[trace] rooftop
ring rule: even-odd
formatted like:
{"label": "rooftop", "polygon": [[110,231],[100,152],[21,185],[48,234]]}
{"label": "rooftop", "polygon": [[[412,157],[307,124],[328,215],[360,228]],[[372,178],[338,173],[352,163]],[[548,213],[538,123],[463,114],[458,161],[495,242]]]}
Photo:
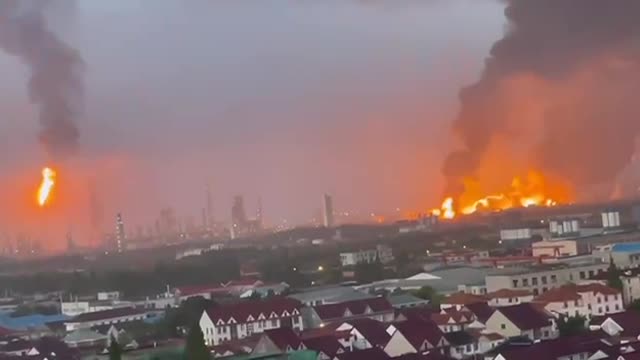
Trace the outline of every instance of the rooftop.
{"label": "rooftop", "polygon": [[520,304],[511,306],[501,307],[494,311],[502,314],[521,330],[528,330],[550,326],[549,320],[551,315],[529,303]]}

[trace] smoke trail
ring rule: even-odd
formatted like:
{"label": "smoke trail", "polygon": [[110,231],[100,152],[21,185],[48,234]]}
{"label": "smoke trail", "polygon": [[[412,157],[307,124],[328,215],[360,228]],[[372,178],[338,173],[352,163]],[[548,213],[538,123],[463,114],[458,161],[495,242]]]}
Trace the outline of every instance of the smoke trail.
{"label": "smoke trail", "polygon": [[501,142],[506,138],[513,149],[528,143],[525,158],[533,165],[559,176],[578,186],[610,182],[630,161],[634,151],[634,142],[640,131],[640,103],[637,99],[640,85],[640,0],[507,0],[505,13],[509,26],[504,37],[493,45],[480,80],[460,93],[461,109],[453,127],[462,144],[461,148],[449,154],[442,171],[449,180],[449,191],[458,191],[461,178],[476,175],[488,160],[488,153],[498,138]]}
{"label": "smoke trail", "polygon": [[78,144],[79,132],[76,121],[82,109],[83,91],[83,62],[78,52],[62,41],[48,28],[44,13],[49,1],[29,0],[1,0],[0,5],[0,48],[10,55],[17,56],[30,70],[28,89],[31,102],[38,106],[41,129],[39,136],[40,141],[51,156],[56,157],[66,156],[74,152]]}

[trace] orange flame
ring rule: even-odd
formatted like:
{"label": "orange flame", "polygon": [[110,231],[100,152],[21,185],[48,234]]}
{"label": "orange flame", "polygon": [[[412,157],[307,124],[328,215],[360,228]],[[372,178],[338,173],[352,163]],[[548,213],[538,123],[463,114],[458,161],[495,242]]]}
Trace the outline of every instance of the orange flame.
{"label": "orange flame", "polygon": [[[480,210],[499,211],[517,207],[545,206],[549,207],[558,205],[558,199],[553,198],[548,194],[549,188],[545,183],[543,176],[537,172],[531,171],[523,182],[518,176],[513,179],[508,191],[490,195],[482,195],[478,188],[474,188],[474,183],[469,179],[469,185],[466,190],[460,197],[456,199],[455,207],[453,197],[447,197],[444,201],[440,208],[431,210],[431,215],[447,219],[453,219],[456,215],[456,208],[459,213],[466,215],[472,214]],[[559,195],[555,190],[554,194]]]}
{"label": "orange flame", "polygon": [[38,190],[38,204],[42,207],[46,204],[50,197],[52,191],[55,184],[55,178],[56,174],[50,167],[45,167],[42,171],[42,176],[43,178],[40,186]]}

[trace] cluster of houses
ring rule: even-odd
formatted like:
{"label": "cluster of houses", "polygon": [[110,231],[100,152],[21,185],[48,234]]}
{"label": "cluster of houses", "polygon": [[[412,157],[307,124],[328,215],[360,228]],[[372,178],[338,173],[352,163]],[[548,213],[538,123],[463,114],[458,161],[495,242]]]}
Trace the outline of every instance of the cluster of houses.
{"label": "cluster of houses", "polygon": [[[364,295],[350,288],[341,289],[341,296],[333,296],[326,290],[284,296],[273,296],[266,299],[245,301],[214,307],[203,312],[199,323],[206,343],[217,358],[245,355],[255,356],[293,353],[301,351],[314,351],[318,360],[371,359],[450,359],[482,358],[490,360],[530,359],[599,360],[607,357],[590,357],[599,352],[611,352],[620,347],[620,335],[640,337],[640,321],[633,327],[623,320],[628,316],[640,320],[640,313],[624,312],[622,292],[595,280],[584,284],[567,284],[550,289],[538,295],[526,289],[502,289],[480,295],[461,292],[451,294],[443,299],[439,306],[433,306],[409,294],[382,296]],[[560,337],[559,318],[580,316],[591,329],[586,335],[573,338]],[[525,350],[553,355],[549,357],[534,357],[521,353]],[[589,344],[572,347],[565,345],[566,341]],[[583,353],[564,353],[589,348]],[[588,357],[570,357],[576,354]]]}

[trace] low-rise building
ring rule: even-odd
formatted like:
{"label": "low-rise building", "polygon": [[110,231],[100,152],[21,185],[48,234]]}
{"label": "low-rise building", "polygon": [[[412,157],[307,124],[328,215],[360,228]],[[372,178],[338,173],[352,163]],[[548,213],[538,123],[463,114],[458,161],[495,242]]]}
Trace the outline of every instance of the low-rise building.
{"label": "low-rise building", "polygon": [[590,330],[595,331],[601,330],[608,335],[627,339],[632,338],[637,340],[640,335],[640,312],[633,310],[627,310],[627,311],[609,315],[599,318],[593,320],[590,325]]}
{"label": "low-rise building", "polygon": [[288,328],[301,331],[304,327],[301,312],[302,305],[296,300],[285,298],[273,298],[268,300],[254,301],[248,301],[217,307],[204,311],[200,319],[199,324],[204,335],[205,341],[208,346],[216,346],[226,341],[245,338],[254,334],[259,334],[271,329]]}
{"label": "low-rise building", "polygon": [[486,322],[486,329],[491,332],[499,334],[505,338],[522,336],[534,340],[539,340],[552,339],[558,337],[558,330],[554,319],[552,315],[544,310],[540,309],[529,303],[497,308]]}
{"label": "low-rise building", "polygon": [[71,319],[64,322],[64,324],[66,331],[71,331],[82,328],[90,328],[96,326],[108,325],[113,324],[149,319],[153,314],[146,309],[141,309],[130,307],[128,308],[121,308],[95,312],[86,313],[76,316]]}
{"label": "low-rise building", "polygon": [[502,274],[494,274],[486,276],[486,283],[488,292],[492,292],[504,289],[512,289],[527,290],[532,292],[534,296],[544,293],[550,289],[573,283],[579,283],[607,270],[608,264],[594,258],[585,258],[584,260],[576,263],[560,263],[544,264],[523,268],[503,269]]}
{"label": "low-rise building", "polygon": [[375,298],[375,296],[365,292],[346,286],[326,286],[324,287],[320,287],[304,289],[288,296],[288,297],[299,301],[306,306],[314,306],[338,303],[349,301],[369,299]]}
{"label": "low-rise building", "polygon": [[493,307],[508,306],[531,302],[534,298],[532,293],[527,290],[501,289],[487,294],[485,296],[488,300],[488,305]]}
{"label": "low-rise building", "polygon": [[354,266],[358,264],[367,263],[372,263],[378,261],[383,264],[393,261],[393,255],[392,250],[389,246],[379,245],[374,249],[360,250],[360,251],[340,253],[340,257],[341,263],[343,267]]}
{"label": "low-rise building", "polygon": [[352,350],[362,350],[372,348],[384,348],[387,344],[391,336],[387,332],[387,327],[383,322],[365,318],[345,322],[336,328],[337,332],[349,331],[349,348]]}
{"label": "low-rise building", "polygon": [[640,268],[638,268],[625,270],[620,276],[622,284],[622,288],[623,300],[624,304],[628,305],[639,299],[640,299]]}
{"label": "low-rise building", "polygon": [[478,303],[487,303],[488,299],[484,296],[465,293],[459,292],[450,295],[441,300],[441,305],[439,306],[443,309],[448,309],[453,308],[459,311],[463,309],[467,305]]}
{"label": "low-rise building", "polygon": [[394,309],[387,299],[383,297],[376,298],[350,301],[346,302],[316,306],[304,309],[305,315],[305,324],[309,327],[315,328],[324,326],[331,323],[341,323],[350,320],[366,318],[376,320],[382,322],[390,322],[394,320]]}
{"label": "low-rise building", "polygon": [[586,285],[568,285],[558,288],[553,289],[535,298],[534,302],[543,306],[548,311],[556,316],[582,316],[588,319],[592,317],[615,313],[623,311],[622,295],[620,291],[598,283],[593,283]]}
{"label": "low-rise building", "polygon": [[387,332],[391,334],[391,337],[384,349],[385,353],[392,357],[396,357],[408,354],[420,354],[425,353],[431,350],[444,348],[450,345],[444,334],[436,325],[431,322],[413,321],[410,320],[389,325]]}

